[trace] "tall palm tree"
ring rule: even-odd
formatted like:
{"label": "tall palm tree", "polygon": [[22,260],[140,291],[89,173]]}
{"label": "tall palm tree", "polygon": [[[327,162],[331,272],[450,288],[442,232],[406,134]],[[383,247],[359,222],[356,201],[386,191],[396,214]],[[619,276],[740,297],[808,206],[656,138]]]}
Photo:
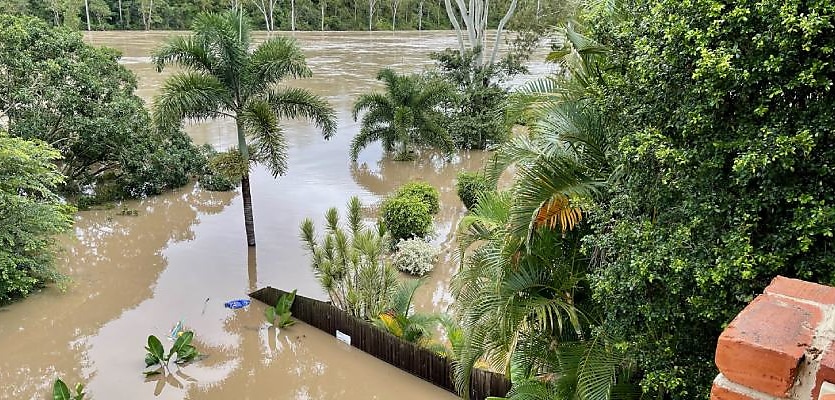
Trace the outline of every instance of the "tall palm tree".
{"label": "tall palm tree", "polygon": [[450,136],[443,127],[441,105],[453,97],[453,90],[449,84],[417,75],[400,75],[389,69],[382,69],[376,78],[385,82],[386,88],[384,93],[374,92],[361,95],[354,104],[353,117],[355,122],[361,112],[365,112],[362,118],[360,132],[353,138],[350,149],[351,159],[355,161],[360,151],[373,142],[381,141],[386,152],[394,151],[399,144],[399,152],[395,159],[408,159],[413,145],[431,147],[450,153],[454,150],[454,144]]}
{"label": "tall palm tree", "polygon": [[[201,14],[194,21],[191,36],[171,38],[153,53],[153,59],[160,72],[168,64],[175,64],[183,69],[167,79],[160,93],[154,100],[155,119],[161,124],[181,123],[183,119],[201,120],[230,117],[236,121],[238,145],[242,163],[263,163],[274,177],[286,173],[286,143],[283,130],[279,125],[280,119],[301,117],[311,120],[321,131],[325,139],[329,139],[336,131],[335,112],[324,100],[303,89],[279,87],[278,84],[286,78],[304,78],[312,75],[301,49],[291,37],[272,37],[251,50],[248,21],[239,13],[230,12],[223,14]],[[247,243],[250,247],[255,245],[255,238],[248,166],[241,178]]]}
{"label": "tall palm tree", "polygon": [[616,132],[612,131],[611,117],[601,112],[595,102],[600,96],[597,89],[604,84],[601,71],[605,66],[607,49],[574,30],[574,24],[569,23],[563,31],[563,47],[549,54],[548,59],[560,65],[559,72],[551,76],[530,82],[510,98],[507,118],[514,121],[519,119],[528,120],[529,133],[515,137],[500,147],[487,169],[488,176],[494,181],[511,165],[516,165],[514,188],[516,199],[511,210],[510,222],[512,234],[530,239],[536,228],[543,226],[554,228],[558,226],[564,231],[572,229],[582,218],[582,211],[578,203],[595,197],[605,185],[620,177],[622,170],[612,163]]}

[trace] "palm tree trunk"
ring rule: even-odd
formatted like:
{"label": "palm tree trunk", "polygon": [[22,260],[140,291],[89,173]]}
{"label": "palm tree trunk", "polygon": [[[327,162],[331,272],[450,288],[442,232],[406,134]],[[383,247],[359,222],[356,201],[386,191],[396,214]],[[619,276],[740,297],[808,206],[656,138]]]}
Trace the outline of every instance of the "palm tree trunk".
{"label": "palm tree trunk", "polygon": [[[241,180],[243,204],[245,227],[248,246],[255,246],[256,242],[255,240],[254,223],[251,192],[250,187],[249,172],[248,172],[242,176]],[[249,161],[249,150],[246,142],[244,129],[242,121],[238,119],[236,121],[239,150],[243,159],[248,163]]]}
{"label": "palm tree trunk", "polygon": [[256,242],[255,241],[254,222],[250,187],[249,172],[242,177],[242,193],[244,209],[244,215],[247,243],[248,246],[255,246]]}

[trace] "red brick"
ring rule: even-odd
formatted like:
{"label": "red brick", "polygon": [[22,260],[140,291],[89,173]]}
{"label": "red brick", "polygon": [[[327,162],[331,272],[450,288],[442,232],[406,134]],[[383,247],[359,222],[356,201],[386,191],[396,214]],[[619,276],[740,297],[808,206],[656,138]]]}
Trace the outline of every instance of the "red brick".
{"label": "red brick", "polygon": [[731,323],[719,337],[715,360],[717,366],[724,376],[731,381],[763,393],[778,397],[784,397],[793,384],[797,374],[797,370],[806,348],[811,343],[814,330],[822,319],[821,311],[817,307],[768,295],[761,295],[746,307]]}
{"label": "red brick", "polygon": [[[817,399],[820,391],[821,385],[825,382],[835,383],[835,344],[831,344],[821,360],[817,376],[815,389],[813,390],[812,397],[813,399]],[[835,396],[830,395],[826,397],[832,397],[831,400],[835,400]]]}
{"label": "red brick", "polygon": [[710,400],[757,400],[757,399],[741,393],[736,392],[722,386],[718,385],[715,382],[712,387],[711,393]]}
{"label": "red brick", "polygon": [[798,299],[816,302],[826,305],[831,305],[835,304],[835,287],[827,286],[800,280],[787,278],[782,276],[777,276],[772,281],[770,285],[763,291],[768,294],[778,294],[791,297]]}

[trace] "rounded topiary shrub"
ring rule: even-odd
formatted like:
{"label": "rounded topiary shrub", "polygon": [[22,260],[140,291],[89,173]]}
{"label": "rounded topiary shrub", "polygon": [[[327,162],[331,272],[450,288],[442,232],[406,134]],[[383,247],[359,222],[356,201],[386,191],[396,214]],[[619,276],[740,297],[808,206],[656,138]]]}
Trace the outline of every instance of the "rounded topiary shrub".
{"label": "rounded topiary shrub", "polygon": [[406,240],[401,240],[397,245],[397,249],[393,256],[392,263],[398,270],[417,276],[422,276],[433,270],[438,254],[438,250],[429,243],[421,239],[410,239]]}
{"label": "rounded topiary shrub", "polygon": [[458,174],[457,179],[456,188],[458,196],[466,207],[469,209],[473,209],[477,204],[479,196],[484,192],[493,190],[492,185],[490,185],[485,175],[477,172],[462,172]]}
{"label": "rounded topiary shrub", "polygon": [[410,196],[418,198],[428,206],[430,214],[437,214],[439,210],[439,194],[438,190],[426,182],[418,181],[414,181],[403,185],[395,192],[395,197],[399,197]]}
{"label": "rounded topiary shrub", "polygon": [[422,238],[426,236],[431,232],[432,224],[432,217],[429,211],[429,207],[420,199],[413,196],[397,196],[387,199],[382,205],[380,216],[387,231],[390,235],[393,241],[397,241],[401,239]]}

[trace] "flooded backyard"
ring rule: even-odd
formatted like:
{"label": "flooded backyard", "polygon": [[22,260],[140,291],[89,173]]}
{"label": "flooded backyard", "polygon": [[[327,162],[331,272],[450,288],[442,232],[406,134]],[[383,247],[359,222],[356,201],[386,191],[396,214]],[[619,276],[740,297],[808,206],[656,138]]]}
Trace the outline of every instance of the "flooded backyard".
{"label": "flooded backyard", "polygon": [[[73,233],[61,239],[65,249],[59,256],[59,269],[71,279],[64,291],[51,287],[0,310],[0,399],[47,399],[57,376],[71,385],[83,381],[91,399],[451,399],[455,396],[345,345],[309,326],[298,324],[278,332],[265,326],[261,303],[237,311],[224,308],[222,303],[268,285],[321,299],[324,295],[310,270],[309,259],[299,240],[299,223],[311,216],[321,225],[324,211],[333,205],[342,209],[350,196],[359,196],[372,212],[381,198],[403,183],[419,178],[440,189],[441,210],[435,217],[435,244],[441,247],[440,261],[419,293],[415,305],[419,311],[445,312],[450,303],[449,282],[456,269],[454,228],[465,210],[455,194],[454,180],[458,171],[480,169],[487,154],[480,152],[463,153],[451,162],[431,156],[411,162],[396,162],[383,158],[378,144],[366,149],[355,164],[348,162],[348,144],[359,128],[349,113],[356,95],[381,86],[374,78],[382,66],[407,73],[431,64],[427,53],[456,45],[453,32],[325,33],[296,33],[314,75],[311,79],[292,82],[326,98],[337,111],[338,131],[331,141],[323,141],[318,132],[304,121],[284,121],[289,150],[289,173],[277,179],[258,166],[251,175],[257,247],[245,246],[242,203],[239,193],[204,192],[192,184],[164,195],[123,203],[139,215],[120,215],[120,209],[78,212]],[[163,336],[180,320],[196,334],[196,347],[208,356],[166,380],[142,377],[145,338],[150,334]],[[138,94],[149,102],[167,75],[156,73],[148,54],[171,33],[99,32],[87,35],[87,42],[121,49],[124,64],[138,75]],[[186,126],[196,144],[208,143],[222,151],[236,143],[234,122],[221,120]],[[533,72],[540,73],[549,67],[537,64]]]}

